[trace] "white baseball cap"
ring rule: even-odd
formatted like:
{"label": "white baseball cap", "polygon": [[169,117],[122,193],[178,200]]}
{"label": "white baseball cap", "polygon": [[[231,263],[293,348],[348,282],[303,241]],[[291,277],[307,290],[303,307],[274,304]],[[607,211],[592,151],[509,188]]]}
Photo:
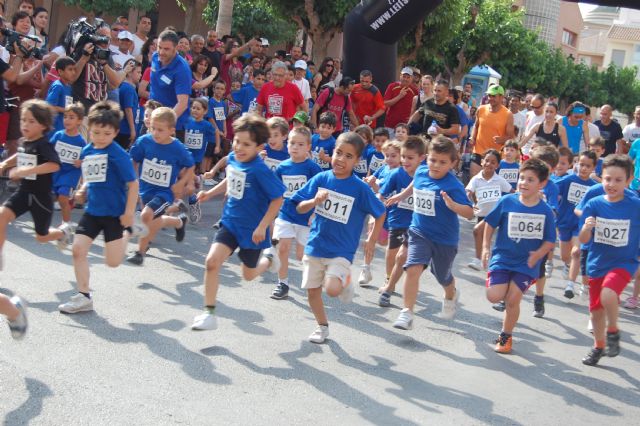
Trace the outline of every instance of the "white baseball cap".
{"label": "white baseball cap", "polygon": [[412,68],[410,67],[405,67],[401,69],[401,74],[407,74],[411,76],[413,76],[414,72]]}
{"label": "white baseball cap", "polygon": [[118,33],[118,39],[121,40],[127,39],[129,40],[133,40],[133,36],[132,35],[129,31],[123,30]]}
{"label": "white baseball cap", "polygon": [[270,46],[269,45],[269,43],[268,39],[264,38],[261,38],[261,46],[266,47]]}
{"label": "white baseball cap", "polygon": [[294,68],[297,69],[301,69],[306,70],[307,68],[307,63],[303,60],[297,60],[294,65]]}

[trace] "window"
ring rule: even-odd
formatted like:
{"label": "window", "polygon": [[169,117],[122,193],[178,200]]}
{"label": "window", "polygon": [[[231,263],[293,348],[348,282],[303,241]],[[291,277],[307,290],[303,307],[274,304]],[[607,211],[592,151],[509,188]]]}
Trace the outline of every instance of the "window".
{"label": "window", "polygon": [[640,67],[640,44],[636,45],[635,45],[632,62],[632,66],[635,66]]}
{"label": "window", "polygon": [[590,65],[591,67],[591,60],[592,58],[588,56],[580,56],[579,60],[581,61],[579,62],[589,67]]}
{"label": "window", "polygon": [[572,32],[565,29],[564,28],[562,35],[562,43],[566,45],[570,45],[571,46],[576,47],[576,44],[577,38],[576,34]]}
{"label": "window", "polygon": [[612,49],[612,51],[611,62],[615,65],[619,67],[623,67],[624,65],[626,52],[623,50],[616,49]]}

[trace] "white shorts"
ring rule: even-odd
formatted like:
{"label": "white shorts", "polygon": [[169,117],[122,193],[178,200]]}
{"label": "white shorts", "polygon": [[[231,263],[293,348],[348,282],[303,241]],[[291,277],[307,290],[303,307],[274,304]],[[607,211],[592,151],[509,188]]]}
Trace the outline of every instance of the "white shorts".
{"label": "white shorts", "polygon": [[296,240],[297,243],[303,246],[306,246],[308,239],[310,231],[310,227],[296,224],[289,222],[279,218],[275,218],[275,224],[273,234],[273,238],[278,239],[292,238]]}
{"label": "white shorts", "polygon": [[347,259],[342,257],[334,258],[323,258],[305,255],[302,260],[304,267],[301,288],[308,289],[319,288],[323,286],[327,276],[335,277],[340,279],[344,285],[350,274],[351,263]]}

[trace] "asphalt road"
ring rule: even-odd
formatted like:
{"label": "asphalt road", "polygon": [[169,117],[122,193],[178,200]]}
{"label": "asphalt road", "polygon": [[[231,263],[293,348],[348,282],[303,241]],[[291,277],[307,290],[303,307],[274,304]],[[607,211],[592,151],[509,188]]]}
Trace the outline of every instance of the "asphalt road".
{"label": "asphalt road", "polygon": [[[234,256],[224,267],[218,305],[219,329],[211,332],[192,332],[189,327],[202,305],[203,262],[212,236],[211,226],[220,212],[220,202],[206,204],[203,222],[189,226],[184,243],[175,243],[172,230],[161,233],[143,267],[124,265],[114,270],[102,265],[102,243],[95,245],[91,256],[95,312],[72,315],[59,314],[56,307],[75,293],[70,252],[60,253],[53,244],[39,245],[34,241],[31,221],[25,216],[10,228],[4,250],[5,268],[0,274],[3,293],[16,292],[29,300],[30,332],[25,341],[12,341],[7,328],[0,326],[0,416],[6,425],[35,424],[150,424],[445,424],[634,424],[640,414],[640,358],[639,313],[621,310],[622,352],[618,358],[603,358],[599,367],[585,367],[580,361],[590,347],[586,301],[564,302],[558,267],[548,285],[546,318],[532,318],[532,293],[525,297],[511,355],[495,355],[492,343],[500,329],[502,315],[492,310],[484,295],[484,274],[464,268],[472,252],[471,224],[462,220],[463,236],[454,274],[461,292],[461,305],[455,321],[439,320],[441,291],[431,275],[423,275],[413,331],[404,332],[391,327],[401,308],[400,296],[392,298],[393,308],[378,308],[376,288],[357,288],[353,304],[343,305],[337,300],[327,300],[331,336],[326,344],[318,345],[305,341],[316,326],[300,287],[300,265],[296,262],[290,275],[292,289],[288,300],[276,301],[269,298],[275,276],[267,274],[253,283],[240,279],[238,258]],[[381,248],[374,269],[374,277],[384,277]]]}

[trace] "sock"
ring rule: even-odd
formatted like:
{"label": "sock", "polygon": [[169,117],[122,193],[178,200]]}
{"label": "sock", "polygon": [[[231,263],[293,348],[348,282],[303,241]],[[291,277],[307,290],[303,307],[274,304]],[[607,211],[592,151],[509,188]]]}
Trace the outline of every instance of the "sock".
{"label": "sock", "polygon": [[133,231],[132,227],[127,227],[123,229],[129,233],[129,234],[133,234]]}
{"label": "sock", "polygon": [[370,269],[370,265],[366,264],[364,264],[363,267],[364,270],[368,270]]}
{"label": "sock", "polygon": [[535,299],[538,300],[542,300],[544,299],[544,295],[535,295]]}
{"label": "sock", "polygon": [[81,294],[86,297],[86,298],[91,299],[90,293],[79,292],[79,294]]}
{"label": "sock", "polygon": [[197,200],[197,196],[196,198],[195,194],[192,194],[188,199],[188,203],[191,205],[196,204]]}
{"label": "sock", "polygon": [[206,305],[205,307],[205,311],[210,314],[213,315],[215,312],[215,305]]}
{"label": "sock", "polygon": [[326,324],[320,324],[318,325],[328,327],[329,326],[327,322]]}
{"label": "sock", "polygon": [[595,344],[595,348],[600,349],[604,349],[605,347],[605,341],[596,341]]}
{"label": "sock", "polygon": [[288,286],[288,277],[284,277],[286,278],[281,278],[279,279],[279,283],[280,283],[284,284]]}
{"label": "sock", "polygon": [[509,337],[513,336],[512,335],[512,334],[504,332],[505,331],[501,331],[500,336],[503,337],[503,336],[508,338]]}
{"label": "sock", "polygon": [[617,328],[613,328],[609,327],[608,329],[607,327],[607,334],[613,334],[618,333],[619,330]]}

